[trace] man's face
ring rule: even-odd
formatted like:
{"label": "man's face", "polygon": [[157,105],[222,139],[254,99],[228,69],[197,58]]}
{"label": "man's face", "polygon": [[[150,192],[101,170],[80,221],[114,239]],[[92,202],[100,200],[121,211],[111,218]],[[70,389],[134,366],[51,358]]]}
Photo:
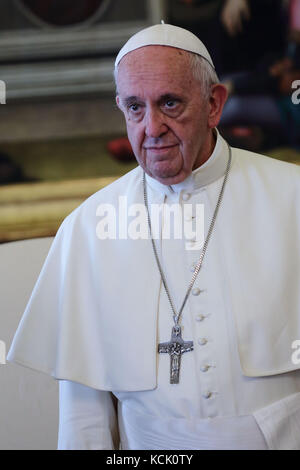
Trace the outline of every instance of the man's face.
{"label": "man's face", "polygon": [[196,168],[205,162],[209,156],[211,151],[212,135],[208,117],[210,108],[209,101],[204,99],[200,82],[194,78],[190,67],[189,54],[183,50],[162,46],[146,46],[131,52],[124,57],[119,65],[117,80],[117,104],[123,112],[126,120],[128,136],[138,162],[147,173],[162,183],[169,185],[181,182]]}

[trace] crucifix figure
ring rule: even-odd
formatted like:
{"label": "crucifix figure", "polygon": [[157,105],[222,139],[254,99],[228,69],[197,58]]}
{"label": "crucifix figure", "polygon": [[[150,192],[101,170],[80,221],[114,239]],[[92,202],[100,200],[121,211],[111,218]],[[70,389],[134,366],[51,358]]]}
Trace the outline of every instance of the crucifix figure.
{"label": "crucifix figure", "polygon": [[177,325],[172,328],[171,338],[170,342],[159,343],[158,348],[158,353],[168,353],[170,356],[170,384],[179,384],[179,379],[181,360],[181,356],[183,353],[188,352],[193,350],[193,341],[183,341],[181,334],[181,327]]}

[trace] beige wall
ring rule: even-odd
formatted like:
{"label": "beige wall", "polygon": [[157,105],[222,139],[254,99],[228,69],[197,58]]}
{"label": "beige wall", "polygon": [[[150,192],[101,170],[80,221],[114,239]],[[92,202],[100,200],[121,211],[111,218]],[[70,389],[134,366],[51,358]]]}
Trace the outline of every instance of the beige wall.
{"label": "beige wall", "polygon": [[[29,369],[10,363],[3,364],[3,359],[0,363],[0,450],[25,450],[56,449],[57,443],[58,417],[58,384],[53,378]],[[5,344],[7,352],[35,282],[51,243],[52,239],[46,238],[11,243],[0,245],[0,335],[1,345]]]}

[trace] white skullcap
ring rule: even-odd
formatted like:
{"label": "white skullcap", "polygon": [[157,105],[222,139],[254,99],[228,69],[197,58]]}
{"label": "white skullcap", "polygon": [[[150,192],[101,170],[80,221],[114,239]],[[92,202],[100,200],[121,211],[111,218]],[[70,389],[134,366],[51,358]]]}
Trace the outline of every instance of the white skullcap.
{"label": "white skullcap", "polygon": [[115,61],[115,67],[117,67],[122,58],[128,53],[144,46],[157,45],[167,46],[181,49],[198,54],[206,59],[211,65],[214,68],[213,62],[204,44],[200,40],[200,39],[188,30],[175,26],[167,24],[159,24],[143,29],[131,37],[120,50]]}

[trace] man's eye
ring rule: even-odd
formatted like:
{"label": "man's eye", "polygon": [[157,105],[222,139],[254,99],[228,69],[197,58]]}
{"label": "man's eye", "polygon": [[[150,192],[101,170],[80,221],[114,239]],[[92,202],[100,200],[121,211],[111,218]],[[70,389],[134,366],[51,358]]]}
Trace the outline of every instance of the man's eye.
{"label": "man's eye", "polygon": [[133,112],[135,112],[139,111],[140,107],[137,103],[136,103],[129,105],[129,110]]}
{"label": "man's eye", "polygon": [[178,100],[174,99],[169,99],[165,101],[164,106],[165,110],[174,112],[180,109],[180,105],[179,107],[180,102]]}
{"label": "man's eye", "polygon": [[176,104],[177,103],[173,100],[169,100],[165,103],[168,108],[171,108],[175,106]]}

